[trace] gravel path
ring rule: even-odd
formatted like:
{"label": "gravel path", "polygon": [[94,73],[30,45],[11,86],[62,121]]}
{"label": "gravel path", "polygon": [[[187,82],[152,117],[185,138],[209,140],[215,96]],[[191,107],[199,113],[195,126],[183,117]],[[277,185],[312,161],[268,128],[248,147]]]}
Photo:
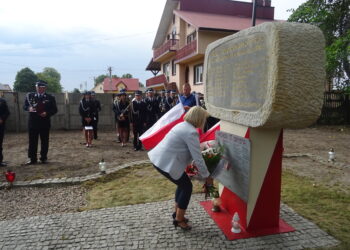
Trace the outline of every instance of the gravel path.
{"label": "gravel path", "polygon": [[79,207],[84,207],[87,203],[85,197],[87,189],[77,185],[75,186],[67,186],[45,187],[33,187],[5,189],[0,190],[0,220],[8,220],[29,217],[29,216],[48,215],[58,213],[77,212]]}

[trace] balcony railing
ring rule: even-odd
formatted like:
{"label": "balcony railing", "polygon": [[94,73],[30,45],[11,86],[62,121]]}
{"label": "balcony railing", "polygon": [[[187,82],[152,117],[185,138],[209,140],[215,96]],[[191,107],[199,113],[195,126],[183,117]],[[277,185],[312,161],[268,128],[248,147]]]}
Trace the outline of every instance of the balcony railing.
{"label": "balcony railing", "polygon": [[155,49],[153,53],[153,58],[155,59],[159,57],[165,53],[169,51],[176,51],[178,49],[179,41],[178,39],[170,39],[161,46],[160,47]]}
{"label": "balcony railing", "polygon": [[146,86],[149,87],[153,85],[167,83],[167,80],[165,75],[163,74],[156,76],[152,78],[146,80]]}
{"label": "balcony railing", "polygon": [[194,40],[188,44],[177,51],[175,58],[176,61],[186,57],[196,52],[197,50],[197,40]]}

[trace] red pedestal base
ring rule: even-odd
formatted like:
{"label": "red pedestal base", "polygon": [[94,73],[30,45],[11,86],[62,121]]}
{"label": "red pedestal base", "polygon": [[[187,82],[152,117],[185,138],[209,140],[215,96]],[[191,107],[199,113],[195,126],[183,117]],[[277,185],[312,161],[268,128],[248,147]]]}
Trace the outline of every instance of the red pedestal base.
{"label": "red pedestal base", "polygon": [[296,230],[281,219],[279,221],[279,226],[277,227],[263,229],[255,231],[246,231],[243,227],[241,233],[236,234],[231,232],[232,224],[231,225],[232,219],[232,215],[227,212],[226,210],[221,207],[221,212],[212,212],[212,201],[204,201],[200,203],[206,211],[225,235],[228,240],[232,240],[262,236],[267,235],[284,233],[294,231]]}

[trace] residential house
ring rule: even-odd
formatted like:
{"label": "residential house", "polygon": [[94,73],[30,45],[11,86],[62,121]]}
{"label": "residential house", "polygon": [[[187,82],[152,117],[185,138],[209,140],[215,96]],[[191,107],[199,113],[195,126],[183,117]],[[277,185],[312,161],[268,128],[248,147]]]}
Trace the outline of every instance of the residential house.
{"label": "residential house", "polygon": [[119,93],[121,89],[125,89],[128,94],[132,94],[137,90],[139,90],[139,79],[135,78],[112,78],[106,77],[102,83],[96,85],[94,89],[92,90],[98,93]]}
{"label": "residential house", "polygon": [[12,90],[10,86],[11,85],[5,84],[1,84],[0,82],[0,95],[3,96],[3,93],[8,92],[12,92]]}
{"label": "residential house", "polygon": [[93,91],[96,93],[104,93],[103,86],[103,82],[96,84],[94,88],[90,90]]}
{"label": "residential house", "polygon": [[[146,87],[153,87],[157,90],[162,89],[175,89],[182,90],[183,83],[189,83],[193,91],[204,93],[203,78],[203,65],[205,52],[208,45],[209,44],[219,39],[252,26],[252,2],[244,2],[225,0],[167,0],[165,6],[153,45],[153,57],[145,70],[153,71],[154,76],[146,81]],[[274,7],[271,7],[271,0],[257,0],[256,19],[256,25],[261,23],[274,21]]]}

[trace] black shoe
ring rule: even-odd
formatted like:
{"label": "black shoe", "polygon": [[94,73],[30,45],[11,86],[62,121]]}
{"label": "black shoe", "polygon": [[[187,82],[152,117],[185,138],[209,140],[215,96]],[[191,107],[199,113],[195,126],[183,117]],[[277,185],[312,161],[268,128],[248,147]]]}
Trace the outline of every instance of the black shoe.
{"label": "black shoe", "polygon": [[6,167],[8,165],[6,163],[2,162],[0,163],[0,167]]}
{"label": "black shoe", "polygon": [[[184,221],[181,221],[173,220],[173,224],[176,230],[178,226],[183,230],[186,231],[188,231],[192,229],[193,228]],[[182,224],[183,223],[185,224]]]}
{"label": "black shoe", "polygon": [[[176,212],[175,211],[172,215],[172,216],[175,221],[176,216]],[[184,217],[184,222],[187,223],[189,222],[189,219],[185,218]]]}
{"label": "black shoe", "polygon": [[37,161],[35,160],[30,160],[23,165],[32,165],[37,164]]}
{"label": "black shoe", "polygon": [[40,163],[43,164],[47,164],[47,162],[48,164],[47,159],[43,159],[45,160],[40,160]]}

